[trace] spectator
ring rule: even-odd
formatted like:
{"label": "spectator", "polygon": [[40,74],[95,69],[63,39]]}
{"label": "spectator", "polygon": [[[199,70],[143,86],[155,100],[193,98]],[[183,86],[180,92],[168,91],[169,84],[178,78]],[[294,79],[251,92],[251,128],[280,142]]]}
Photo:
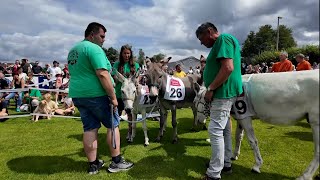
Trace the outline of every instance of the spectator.
{"label": "spectator", "polygon": [[192,67],[189,67],[188,75],[189,74],[193,74],[193,70]]}
{"label": "spectator", "polygon": [[291,61],[287,59],[288,55],[288,53],[284,51],[280,53],[280,58],[279,56],[280,61],[273,64],[271,71],[272,72],[282,72],[293,71],[293,66],[291,65],[293,65]]}
{"label": "spectator", "polygon": [[197,66],[196,69],[196,73],[199,74],[200,74],[200,66]]}
{"label": "spectator", "polygon": [[242,75],[246,74],[246,64],[245,63],[241,63],[241,73]]}
{"label": "spectator", "polygon": [[313,69],[319,69],[319,65],[315,62],[313,64]]}
{"label": "spectator", "polygon": [[183,70],[182,72],[181,66],[182,65],[178,64],[176,66],[176,71],[175,71],[173,76],[176,77],[181,78],[186,77],[186,74]]}
{"label": "spectator", "polygon": [[[62,81],[62,71],[60,67],[59,66],[59,62],[55,61],[53,61],[53,67],[49,67],[47,71],[47,78],[51,80],[50,81],[49,84],[50,88],[55,89],[59,89],[61,87]],[[58,100],[59,92],[56,92],[55,95],[55,101],[58,105]]]}
{"label": "spectator", "polygon": [[312,70],[311,64],[307,61],[305,60],[305,56],[302,54],[297,54],[295,58],[298,64],[297,65],[296,71],[308,70]]}
{"label": "spectator", "polygon": [[[11,92],[13,93],[9,93],[5,98],[5,99],[7,103],[8,104],[9,104],[9,100],[12,98],[17,97],[16,106],[16,111],[19,112],[20,112],[20,107],[22,103],[22,94],[24,93],[20,92]],[[25,88],[25,82],[23,78],[19,78],[19,75],[15,74],[11,83],[11,87],[14,87],[14,89],[21,89]]]}
{"label": "spectator", "polygon": [[56,75],[58,74],[62,75],[62,71],[60,67],[59,66],[59,62],[55,61],[53,61],[53,67],[48,67],[47,72],[48,74],[47,75],[48,79],[55,81],[57,77]]}
{"label": "spectator", "polygon": [[57,103],[56,103],[50,99],[52,98],[52,97],[50,93],[47,93],[43,95],[43,99],[47,101],[47,104],[50,110],[51,108],[52,112],[55,112],[56,109],[57,111],[58,107]]}
{"label": "spectator", "polygon": [[249,64],[247,67],[246,72],[246,74],[251,74],[255,73],[254,69],[252,65],[253,64]]}
{"label": "spectator", "polygon": [[0,89],[8,89],[9,88],[9,84],[7,80],[6,80],[4,75],[1,71],[0,74]]}
{"label": "spectator", "polygon": [[45,66],[42,70],[43,75],[44,74],[47,74],[49,68],[51,67],[50,64],[45,64]]}
{"label": "spectator", "polygon": [[22,59],[21,62],[22,62],[21,65],[23,73],[28,74],[30,71],[31,73],[31,67],[29,63],[28,64],[28,59]]}
{"label": "spectator", "polygon": [[40,74],[41,74],[42,70],[42,68],[39,64],[39,61],[36,61],[34,67],[33,65],[32,70],[33,74],[37,74],[35,75]]}
{"label": "spectator", "polygon": [[268,67],[264,61],[261,66],[261,73],[267,73],[268,71]]}
{"label": "spectator", "polygon": [[24,79],[22,80],[27,81],[28,78],[26,73],[23,72],[23,68],[22,67],[18,67],[18,73],[19,79]]}
{"label": "spectator", "polygon": [[[39,104],[40,99],[41,101],[41,92],[37,89],[30,89],[30,92],[27,92],[23,94],[23,104],[20,109],[26,111],[30,110],[29,109],[30,104],[31,106],[30,113],[31,111],[32,113]],[[30,81],[29,87],[35,87],[33,83],[31,82]]]}
{"label": "spectator", "polygon": [[62,80],[62,85],[60,89],[64,89],[69,87],[69,83],[70,77],[69,72],[67,72],[66,75]]}
{"label": "spectator", "polygon": [[254,66],[254,67],[253,73],[257,73],[255,74],[261,73],[260,68],[260,66],[258,64]]}
{"label": "spectator", "polygon": [[61,102],[65,103],[63,105],[63,109],[57,109],[55,112],[56,114],[61,115],[73,115],[75,112],[75,108],[74,104],[72,100],[72,98],[68,97],[68,90],[67,88],[65,93],[62,93],[63,98],[62,98]]}
{"label": "spectator", "polygon": [[69,74],[68,65],[69,64],[64,64],[64,67],[62,71],[63,71],[63,78],[65,78],[67,73],[68,74]]}
{"label": "spectator", "polygon": [[[5,100],[1,97],[0,98],[0,117],[8,116],[7,104]],[[8,119],[6,118],[7,119],[2,118],[1,117],[0,122],[3,122]]]}
{"label": "spectator", "polygon": [[22,66],[20,66],[20,61],[18,60],[16,60],[12,70],[13,75],[18,73],[18,68]]}

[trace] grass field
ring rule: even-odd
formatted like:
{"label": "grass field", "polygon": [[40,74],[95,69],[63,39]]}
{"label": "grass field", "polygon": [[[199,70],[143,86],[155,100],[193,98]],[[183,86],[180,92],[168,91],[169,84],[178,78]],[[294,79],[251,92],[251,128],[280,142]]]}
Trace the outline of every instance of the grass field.
{"label": "grass field", "polygon": [[[171,144],[172,130],[170,116],[166,133],[161,143],[156,143],[152,141],[157,137],[159,123],[155,121],[148,121],[147,125],[149,129],[150,146],[143,147],[144,140],[140,122],[138,126],[137,133],[134,143],[128,144],[125,140],[127,125],[126,121],[121,123],[121,150],[125,158],[135,163],[135,167],[129,171],[115,174],[107,173],[105,167],[98,175],[90,176],[86,173],[87,167],[86,158],[82,146],[82,125],[80,120],[57,118],[50,120],[41,120],[35,124],[30,121],[30,117],[11,119],[0,124],[0,179],[124,179],[200,179],[206,171],[205,164],[210,158],[210,144],[204,140],[208,137],[207,131],[190,132],[192,121],[192,113],[190,109],[177,110],[179,143],[175,145]],[[313,157],[312,131],[306,121],[300,122],[296,126],[286,127],[269,125],[257,120],[253,123],[264,163],[261,169],[261,174],[254,174],[249,171],[254,163],[253,153],[245,137],[239,159],[233,163],[233,173],[229,175],[222,175],[223,179],[238,179],[242,180],[259,179],[293,179],[299,176],[305,169]],[[99,133],[99,157],[109,163],[110,158],[105,140],[106,129],[102,128]],[[234,128],[236,122],[232,121]]]}

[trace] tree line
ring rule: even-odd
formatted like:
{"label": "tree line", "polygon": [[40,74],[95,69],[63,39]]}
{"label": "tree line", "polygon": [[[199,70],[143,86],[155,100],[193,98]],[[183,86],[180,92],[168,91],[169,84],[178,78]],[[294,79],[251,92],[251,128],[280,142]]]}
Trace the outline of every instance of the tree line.
{"label": "tree line", "polygon": [[[255,64],[263,62],[273,62],[278,61],[278,55],[280,51],[284,50],[288,52],[290,60],[294,60],[294,56],[299,53],[302,53],[310,57],[310,63],[316,62],[319,63],[319,46],[309,45],[302,47],[297,47],[297,44],[293,36],[293,29],[289,28],[284,25],[279,25],[279,42],[278,47],[279,51],[276,52],[277,33],[277,29],[273,29],[272,26],[267,24],[259,27],[258,32],[250,31],[242,45],[241,52],[242,57],[244,62],[249,63]],[[113,63],[119,59],[119,51],[112,47],[107,48],[103,48],[109,60]],[[146,57],[144,51],[139,48],[138,57],[134,57],[138,63],[142,65]],[[162,59],[167,55],[160,53],[152,56],[156,61],[160,61]]]}

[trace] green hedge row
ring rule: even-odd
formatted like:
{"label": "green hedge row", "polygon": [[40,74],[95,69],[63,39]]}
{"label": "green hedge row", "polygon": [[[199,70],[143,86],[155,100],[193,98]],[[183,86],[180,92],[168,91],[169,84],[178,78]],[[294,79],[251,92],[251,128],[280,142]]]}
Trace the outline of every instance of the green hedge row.
{"label": "green hedge row", "polygon": [[[300,48],[294,47],[285,50],[288,54],[288,59],[290,60],[295,64],[296,64],[295,57],[297,54],[301,53],[305,55],[305,56],[309,56],[309,61],[311,64],[311,65],[315,62],[319,63],[320,61],[320,57],[319,46],[313,45],[308,45]],[[279,61],[279,57],[280,51],[265,51],[258,55],[257,55],[253,58],[252,63],[253,65],[264,62],[270,63],[271,62],[277,62]]]}

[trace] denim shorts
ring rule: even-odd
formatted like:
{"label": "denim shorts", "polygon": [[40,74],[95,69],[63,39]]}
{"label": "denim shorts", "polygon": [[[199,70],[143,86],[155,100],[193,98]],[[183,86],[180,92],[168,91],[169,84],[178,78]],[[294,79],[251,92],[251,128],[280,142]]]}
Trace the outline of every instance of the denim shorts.
{"label": "denim shorts", "polygon": [[111,103],[108,97],[109,96],[100,96],[102,97],[80,98],[72,98],[74,104],[78,109],[79,110],[83,126],[84,131],[88,131],[94,129],[100,128],[101,127],[101,123],[107,128],[112,128],[112,119],[113,121],[114,127],[118,127],[120,122],[120,119],[117,110],[113,113],[113,119],[111,116],[111,108],[110,103]]}

